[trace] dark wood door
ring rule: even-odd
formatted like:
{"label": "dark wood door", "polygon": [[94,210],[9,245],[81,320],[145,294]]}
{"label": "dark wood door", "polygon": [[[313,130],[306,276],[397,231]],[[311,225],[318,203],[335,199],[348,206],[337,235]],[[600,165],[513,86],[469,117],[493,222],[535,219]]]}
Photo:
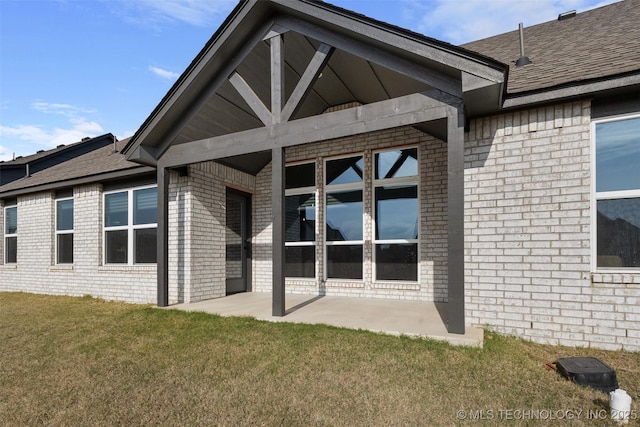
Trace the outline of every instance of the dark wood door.
{"label": "dark wood door", "polygon": [[248,291],[250,287],[250,269],[251,245],[250,241],[251,209],[251,196],[247,194],[228,189],[226,197],[226,295]]}

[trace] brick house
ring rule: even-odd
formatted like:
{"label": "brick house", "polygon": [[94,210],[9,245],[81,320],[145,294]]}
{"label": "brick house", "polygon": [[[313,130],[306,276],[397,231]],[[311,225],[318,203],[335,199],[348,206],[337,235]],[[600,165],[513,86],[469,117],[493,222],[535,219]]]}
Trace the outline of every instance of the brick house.
{"label": "brick house", "polygon": [[[316,0],[240,2],[134,136],[114,156],[120,164],[106,174],[126,170],[130,176],[80,175],[72,179],[54,179],[44,186],[25,185],[29,177],[0,187],[4,232],[0,289],[51,293],[88,294],[131,301],[156,301],[160,306],[220,297],[244,291],[273,293],[273,315],[284,315],[285,292],[447,302],[449,333],[464,333],[465,325],[481,325],[540,342],[640,351],[640,36],[638,29],[639,1],[627,0],[587,12],[563,14],[553,21],[456,47]],[[65,200],[73,200],[73,263],[58,263],[55,247],[69,231],[57,225]]]}

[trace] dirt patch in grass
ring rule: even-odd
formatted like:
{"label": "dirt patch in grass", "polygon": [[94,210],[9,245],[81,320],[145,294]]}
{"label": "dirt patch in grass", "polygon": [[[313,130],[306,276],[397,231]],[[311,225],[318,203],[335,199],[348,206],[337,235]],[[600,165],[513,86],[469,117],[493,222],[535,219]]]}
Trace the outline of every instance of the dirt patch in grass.
{"label": "dirt patch in grass", "polygon": [[515,425],[616,425],[608,417],[608,395],[567,381],[558,374],[544,369],[545,362],[573,356],[594,356],[615,368],[620,385],[635,399],[631,410],[637,411],[640,388],[640,353],[618,352],[539,345],[487,332],[483,349],[454,347],[445,343],[322,326],[263,322],[248,318],[228,318],[91,299],[6,293],[0,293],[0,425],[368,425],[492,425],[502,420]]}

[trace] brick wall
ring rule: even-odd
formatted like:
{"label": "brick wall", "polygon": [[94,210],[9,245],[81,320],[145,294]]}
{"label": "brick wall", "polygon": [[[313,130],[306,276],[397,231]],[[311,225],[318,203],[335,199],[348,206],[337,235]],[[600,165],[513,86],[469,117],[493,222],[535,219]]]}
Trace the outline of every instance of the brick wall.
{"label": "brick wall", "polygon": [[[314,279],[286,279],[286,292],[398,299],[445,301],[447,297],[447,221],[446,217],[447,183],[446,145],[435,138],[409,127],[405,127],[374,133],[288,148],[286,154],[286,162],[314,161],[316,166],[316,182],[320,196],[317,201],[316,270],[318,276]],[[397,147],[417,144],[419,148],[420,164],[420,201],[421,205],[419,282],[373,282],[372,247],[373,227],[372,184],[373,152],[378,149]],[[364,277],[362,281],[323,280],[324,275],[324,207],[323,168],[325,159],[337,156],[343,156],[350,153],[364,155],[364,192],[363,196],[364,214]],[[254,281],[256,291],[271,292],[271,169],[270,164],[257,175],[255,201],[257,211],[264,214],[254,218]]]}
{"label": "brick wall", "polygon": [[591,274],[591,176],[590,101],[581,101],[561,105],[499,115],[472,121],[465,142],[465,243],[466,321],[471,324],[486,325],[496,330],[544,343],[632,350],[640,350],[640,315],[637,310],[640,299],[640,274]]}
{"label": "brick wall", "polygon": [[156,266],[102,266],[102,190],[99,184],[74,187],[74,265],[55,265],[54,255],[55,235],[55,198],[52,192],[41,192],[18,197],[18,246],[17,263],[13,265],[0,265],[0,291],[16,291],[57,295],[70,295],[75,296],[90,295],[111,300],[118,300],[142,303],[151,303],[156,301]]}
{"label": "brick wall", "polygon": [[188,177],[182,177],[172,174],[169,195],[169,221],[170,227],[169,246],[170,271],[169,280],[169,303],[194,302],[202,300],[221,297],[226,294],[225,239],[226,212],[225,208],[227,187],[250,193],[255,193],[255,177],[214,162],[204,162],[189,166]]}

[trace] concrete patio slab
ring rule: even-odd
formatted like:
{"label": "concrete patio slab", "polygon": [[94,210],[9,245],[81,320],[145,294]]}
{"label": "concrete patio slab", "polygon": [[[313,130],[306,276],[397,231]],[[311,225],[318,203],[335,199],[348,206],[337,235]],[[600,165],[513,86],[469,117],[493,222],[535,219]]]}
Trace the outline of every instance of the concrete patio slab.
{"label": "concrete patio slab", "polygon": [[217,314],[223,316],[247,316],[266,321],[317,324],[322,324],[353,329],[367,330],[387,334],[429,338],[448,342],[454,345],[464,345],[481,347],[483,343],[483,329],[466,325],[465,335],[448,333],[446,328],[447,304],[430,302],[324,296],[286,294],[286,315],[282,317],[271,316],[271,307],[272,295],[268,293],[247,292],[205,301],[173,305],[167,308]]}

